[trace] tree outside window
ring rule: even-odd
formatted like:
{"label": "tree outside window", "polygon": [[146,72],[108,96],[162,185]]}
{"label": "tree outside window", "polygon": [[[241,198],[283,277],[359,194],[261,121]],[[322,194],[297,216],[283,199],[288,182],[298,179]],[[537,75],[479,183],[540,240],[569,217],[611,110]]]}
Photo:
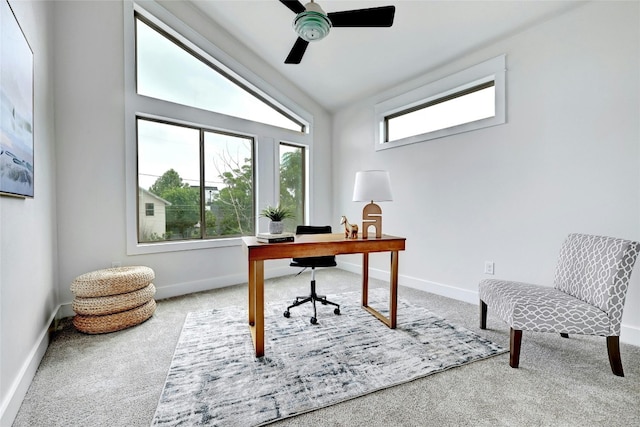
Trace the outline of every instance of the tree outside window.
{"label": "tree outside window", "polygon": [[284,219],[285,231],[294,232],[297,224],[305,224],[305,217],[304,213],[305,203],[305,150],[303,147],[282,143],[280,145],[280,198],[279,202],[281,206],[289,208],[294,214],[293,218]]}

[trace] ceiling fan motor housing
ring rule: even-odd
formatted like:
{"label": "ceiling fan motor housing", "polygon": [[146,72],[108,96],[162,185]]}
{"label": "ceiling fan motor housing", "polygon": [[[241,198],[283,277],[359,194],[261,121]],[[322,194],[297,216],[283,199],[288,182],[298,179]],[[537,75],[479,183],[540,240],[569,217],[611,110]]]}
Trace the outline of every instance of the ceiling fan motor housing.
{"label": "ceiling fan motor housing", "polygon": [[327,15],[318,4],[311,2],[305,6],[305,11],[298,14],[294,20],[294,28],[297,34],[304,40],[309,42],[321,40],[328,35],[332,25]]}
{"label": "ceiling fan motor housing", "polygon": [[328,35],[332,27],[392,27],[395,13],[395,6],[387,6],[325,13],[320,6],[312,0],[304,6],[299,0],[280,0],[280,2],[297,15],[293,23],[293,27],[298,36],[289,54],[285,60],[285,64],[299,64],[310,42],[321,40]]}

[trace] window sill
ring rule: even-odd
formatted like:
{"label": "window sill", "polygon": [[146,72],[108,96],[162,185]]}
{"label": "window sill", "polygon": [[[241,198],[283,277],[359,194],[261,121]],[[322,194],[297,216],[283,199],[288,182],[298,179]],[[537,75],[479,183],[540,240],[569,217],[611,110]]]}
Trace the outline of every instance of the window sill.
{"label": "window sill", "polygon": [[127,255],[138,255],[160,253],[175,252],[189,250],[209,249],[216,248],[231,247],[240,246],[242,243],[241,237],[232,237],[234,238],[212,239],[208,240],[188,241],[161,242],[159,243],[135,243],[128,245]]}

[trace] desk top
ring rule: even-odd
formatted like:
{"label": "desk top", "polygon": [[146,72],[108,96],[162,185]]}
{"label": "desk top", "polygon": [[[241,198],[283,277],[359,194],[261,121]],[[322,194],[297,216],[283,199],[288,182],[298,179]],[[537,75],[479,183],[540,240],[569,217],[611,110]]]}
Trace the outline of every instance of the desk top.
{"label": "desk top", "polygon": [[267,243],[259,243],[254,235],[242,237],[244,250],[250,260],[260,260],[316,256],[362,253],[399,251],[405,249],[406,238],[387,235],[384,235],[380,238],[375,238],[375,234],[370,234],[368,239],[364,239],[360,236],[356,239],[345,238],[344,233],[335,233],[331,234],[311,234],[295,235],[295,242]]}

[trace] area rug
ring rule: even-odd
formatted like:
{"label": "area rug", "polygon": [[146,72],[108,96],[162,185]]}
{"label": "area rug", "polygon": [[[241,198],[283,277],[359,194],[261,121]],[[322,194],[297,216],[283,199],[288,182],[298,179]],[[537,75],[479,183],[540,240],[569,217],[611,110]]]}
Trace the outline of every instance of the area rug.
{"label": "area rug", "polygon": [[[265,356],[256,359],[247,322],[246,307],[231,307],[187,314],[152,424],[156,426],[199,425],[249,426],[261,425],[347,400],[455,367],[503,353],[508,351],[464,328],[454,325],[423,308],[398,299],[397,329],[392,330],[360,307],[360,293],[330,295],[329,300],[341,303],[341,315],[333,315],[333,307],[318,305],[318,324],[312,325],[309,320],[313,308],[307,304],[293,310],[289,319],[282,314],[289,303],[267,304],[265,308]],[[382,312],[388,304],[388,290],[372,289],[369,297],[370,305]]]}

